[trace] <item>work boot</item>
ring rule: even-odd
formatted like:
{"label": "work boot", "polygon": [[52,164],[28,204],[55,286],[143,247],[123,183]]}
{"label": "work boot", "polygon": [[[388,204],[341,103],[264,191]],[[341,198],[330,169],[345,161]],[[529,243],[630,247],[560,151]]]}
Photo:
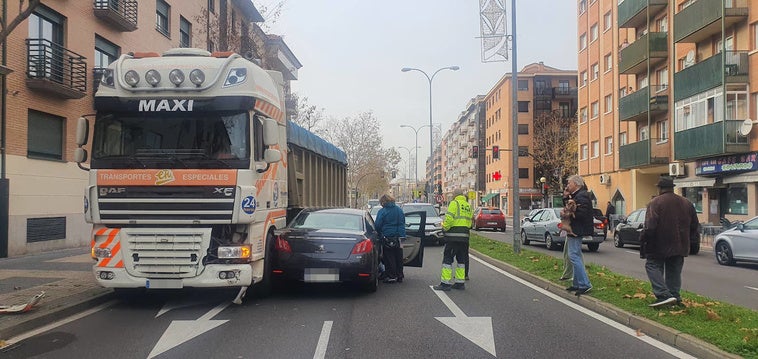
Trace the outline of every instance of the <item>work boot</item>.
{"label": "work boot", "polygon": [[453,286],[449,284],[443,283],[441,283],[438,285],[433,286],[434,291],[435,290],[446,291],[450,291]]}
{"label": "work boot", "polygon": [[461,290],[465,290],[465,283],[454,283],[451,288]]}

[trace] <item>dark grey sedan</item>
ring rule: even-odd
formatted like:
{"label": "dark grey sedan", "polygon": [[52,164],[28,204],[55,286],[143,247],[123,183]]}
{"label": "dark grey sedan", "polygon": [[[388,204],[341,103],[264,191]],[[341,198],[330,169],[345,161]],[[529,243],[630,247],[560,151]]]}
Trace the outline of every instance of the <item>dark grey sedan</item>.
{"label": "dark grey sedan", "polygon": [[616,226],[614,232],[614,246],[621,249],[625,245],[633,245],[640,246],[640,236],[644,226],[646,212],[646,208],[641,208],[632,212],[625,218],[620,221]]}
{"label": "dark grey sedan", "polygon": [[[364,209],[339,208],[337,209],[304,209],[285,228],[275,232],[275,251],[272,266],[272,273],[277,284],[287,280],[315,283],[353,282],[369,292],[376,291],[378,283],[378,265],[382,250],[372,216]],[[401,244],[403,248],[404,260],[407,266],[422,266],[423,248],[421,241],[423,234],[424,212],[406,213],[406,238]]]}

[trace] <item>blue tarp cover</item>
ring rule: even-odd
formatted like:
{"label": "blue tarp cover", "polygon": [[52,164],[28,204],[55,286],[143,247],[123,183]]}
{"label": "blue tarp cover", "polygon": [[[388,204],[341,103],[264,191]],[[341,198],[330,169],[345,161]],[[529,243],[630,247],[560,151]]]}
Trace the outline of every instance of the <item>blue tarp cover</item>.
{"label": "blue tarp cover", "polygon": [[287,121],[287,142],[308,150],[341,163],[347,165],[347,157],[344,151],[311,132],[291,121]]}

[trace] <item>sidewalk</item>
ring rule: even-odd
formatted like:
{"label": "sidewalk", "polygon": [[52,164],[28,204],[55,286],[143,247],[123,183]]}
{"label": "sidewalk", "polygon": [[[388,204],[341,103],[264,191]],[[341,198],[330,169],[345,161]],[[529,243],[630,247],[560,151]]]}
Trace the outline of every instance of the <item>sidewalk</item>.
{"label": "sidewalk", "polygon": [[[61,319],[115,298],[111,289],[102,288],[97,285],[91,272],[93,261],[90,256],[88,247],[84,247],[14,258],[0,259],[0,306],[14,305],[27,302],[35,295],[44,291],[46,296],[28,313],[0,314],[0,348],[4,345],[3,341]],[[564,289],[548,281],[472,250],[473,254],[506,271],[594,311],[635,329],[639,329],[645,334],[701,358],[739,358],[720,350],[712,345],[654,322],[630,314],[591,297],[584,296],[580,299],[566,293]]]}
{"label": "sidewalk", "polygon": [[0,347],[2,347],[2,341],[71,315],[106,301],[112,299],[112,289],[102,288],[96,284],[91,271],[93,261],[90,256],[88,247],[83,247],[12,258],[0,258],[0,306],[7,306],[25,303],[44,290],[45,294],[38,304],[27,313],[16,313],[0,314]]}

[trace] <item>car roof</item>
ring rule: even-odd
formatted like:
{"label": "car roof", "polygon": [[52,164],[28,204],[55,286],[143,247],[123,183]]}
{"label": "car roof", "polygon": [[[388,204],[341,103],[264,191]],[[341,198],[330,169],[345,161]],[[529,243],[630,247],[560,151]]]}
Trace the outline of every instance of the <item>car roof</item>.
{"label": "car roof", "polygon": [[367,211],[363,209],[356,209],[350,208],[344,207],[346,208],[307,208],[302,210],[303,213],[312,213],[316,212],[323,213],[343,214],[358,215],[364,215]]}

